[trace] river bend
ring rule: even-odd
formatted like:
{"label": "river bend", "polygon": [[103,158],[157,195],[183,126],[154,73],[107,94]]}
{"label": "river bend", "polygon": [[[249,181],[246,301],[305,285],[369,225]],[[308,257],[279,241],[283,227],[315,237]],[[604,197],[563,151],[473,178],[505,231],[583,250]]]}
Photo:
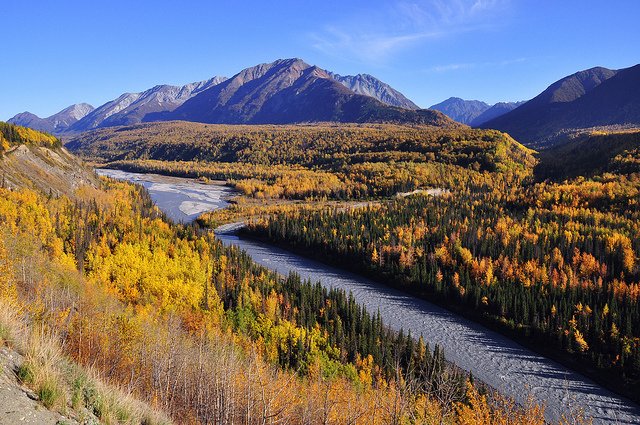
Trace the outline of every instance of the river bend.
{"label": "river bend", "polygon": [[[385,323],[394,328],[409,331],[415,336],[422,335],[431,346],[438,344],[444,349],[446,358],[493,387],[521,402],[531,395],[535,401],[545,403],[547,419],[554,422],[565,412],[572,408],[581,409],[598,424],[640,424],[640,408],[631,401],[617,395],[579,374],[518,344],[502,335],[435,305],[374,282],[361,276],[320,263],[268,244],[240,238],[235,234],[238,224],[223,226],[215,231],[217,236],[225,245],[236,245],[244,250],[259,264],[285,275],[294,271],[304,279],[321,282],[324,286],[340,288],[352,292],[356,299],[372,312],[379,311]],[[189,179],[111,171],[102,174],[143,184],[149,191],[152,198],[167,215],[175,220],[191,221],[201,212],[226,206],[225,199],[233,194],[232,190],[221,185],[205,185]]]}

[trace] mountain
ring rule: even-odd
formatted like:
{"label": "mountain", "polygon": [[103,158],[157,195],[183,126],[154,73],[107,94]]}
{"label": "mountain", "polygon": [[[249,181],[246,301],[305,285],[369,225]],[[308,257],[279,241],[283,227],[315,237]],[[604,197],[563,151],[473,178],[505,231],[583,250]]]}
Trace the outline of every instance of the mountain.
{"label": "mountain", "polygon": [[415,110],[420,109],[417,105],[407,98],[404,95],[387,84],[368,74],[358,74],[354,76],[349,75],[343,76],[330,72],[326,72],[329,76],[354,92],[358,94],[370,96],[375,98],[388,105]]}
{"label": "mountain", "polygon": [[562,103],[574,101],[616,74],[617,71],[601,67],[595,67],[590,69],[578,72],[562,79],[558,80],[529,102],[527,108],[538,106],[544,106],[555,103]]}
{"label": "mountain", "polygon": [[35,130],[42,131],[50,133],[52,132],[53,126],[45,119],[38,117],[38,116],[27,111],[25,111],[16,115],[8,120],[7,122],[12,124],[31,128]]}
{"label": "mountain", "polygon": [[46,119],[51,122],[54,128],[54,133],[58,133],[66,130],[72,125],[83,118],[94,110],[94,107],[86,103],[82,103],[69,106],[56,114]]}
{"label": "mountain", "polygon": [[510,133],[516,139],[531,146],[544,147],[554,144],[558,135],[571,130],[614,125],[640,125],[640,64],[632,67],[616,71],[600,67],[585,70],[561,79],[550,86],[532,100],[504,115],[484,123],[480,127],[496,129]]}
{"label": "mountain", "polygon": [[224,81],[226,77],[215,77],[209,80],[188,84],[183,86],[159,85],[140,93],[126,93],[115,99],[97,108],[69,128],[72,132],[80,132],[95,128],[133,124],[142,122],[145,116],[150,113],[172,111],[189,98]]}
{"label": "mountain", "polygon": [[8,122],[16,125],[28,127],[40,131],[44,131],[49,133],[58,134],[64,132],[73,124],[84,117],[94,109],[91,105],[84,103],[72,105],[55,114],[45,118],[41,118],[29,112],[25,112],[18,114],[9,120]]}
{"label": "mountain", "polygon": [[520,101],[518,102],[499,102],[490,107],[483,112],[472,120],[469,125],[476,127],[481,125],[486,122],[492,119],[496,118],[509,112],[523,104],[527,102],[523,101]]}
{"label": "mountain", "polygon": [[434,105],[429,108],[440,111],[452,119],[464,124],[469,124],[478,116],[490,108],[490,105],[484,102],[476,100],[466,100],[456,97],[452,97],[442,102]]}
{"label": "mountain", "polygon": [[149,114],[144,121],[184,120],[206,123],[245,124],[257,124],[262,123],[279,124],[309,122],[397,122],[445,126],[455,124],[439,112],[430,110],[413,110],[389,106],[372,97],[356,93],[337,81],[327,72],[315,66],[310,65],[299,59],[283,59],[267,64],[262,64],[243,70],[231,78],[198,94],[186,101],[172,112]]}
{"label": "mountain", "polygon": [[[178,119],[193,121],[231,123],[290,123],[310,121],[371,122],[400,122],[441,125],[446,123],[446,118],[432,111],[422,110],[402,94],[385,83],[368,74],[360,74],[353,76],[341,76],[307,64],[297,58],[260,65],[246,69],[234,76],[232,82],[226,82],[226,77],[217,77],[207,80],[182,86],[160,85],[139,93],[126,93],[94,109],[87,104],[74,105],[49,118],[44,119],[27,112],[15,116],[9,122],[57,134],[66,132],[77,133],[97,128],[128,125],[144,122]],[[208,91],[224,82],[224,87],[214,92]],[[182,104],[202,94],[197,101],[190,102],[182,108]]]}

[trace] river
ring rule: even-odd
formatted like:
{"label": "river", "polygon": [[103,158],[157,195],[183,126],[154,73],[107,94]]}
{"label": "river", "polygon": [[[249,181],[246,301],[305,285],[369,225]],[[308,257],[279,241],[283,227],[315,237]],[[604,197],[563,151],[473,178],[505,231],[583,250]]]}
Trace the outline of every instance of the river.
{"label": "river", "polygon": [[235,195],[235,191],[221,182],[204,183],[191,179],[151,174],[137,173],[106,169],[96,169],[96,174],[117,179],[129,181],[140,184],[147,189],[156,205],[173,221],[186,223],[194,220],[204,212],[224,208],[228,205],[227,199]]}
{"label": "river", "polygon": [[[629,400],[615,394],[581,375],[518,344],[502,335],[435,305],[374,282],[358,275],[334,268],[267,244],[240,238],[234,233],[239,225],[227,225],[215,230],[217,237],[226,245],[236,245],[245,250],[255,262],[283,274],[294,271],[303,278],[321,282],[325,286],[338,287],[352,292],[357,300],[371,312],[380,311],[384,322],[393,328],[408,330],[415,336],[423,335],[430,345],[438,344],[444,349],[446,358],[496,389],[520,402],[525,402],[529,396],[546,406],[546,418],[554,423],[570,409],[581,409],[598,424],[640,424],[640,407]],[[194,180],[107,170],[98,173],[143,184],[149,191],[153,200],[170,217],[183,221],[192,220],[209,205],[208,209],[223,208],[228,203],[224,200],[233,194],[232,190],[220,184],[204,185]]]}

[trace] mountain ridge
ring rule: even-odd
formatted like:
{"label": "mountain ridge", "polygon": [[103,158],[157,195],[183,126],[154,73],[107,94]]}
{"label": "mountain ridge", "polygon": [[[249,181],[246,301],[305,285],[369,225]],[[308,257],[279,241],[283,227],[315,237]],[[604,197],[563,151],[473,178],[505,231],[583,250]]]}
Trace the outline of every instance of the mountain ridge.
{"label": "mountain ridge", "polygon": [[430,109],[439,110],[452,119],[461,123],[472,126],[478,126],[490,119],[494,118],[512,110],[525,103],[524,101],[510,102],[500,102],[490,105],[483,101],[475,100],[467,100],[457,97],[450,97],[444,101],[431,106]]}
{"label": "mountain ridge", "polygon": [[328,75],[348,88],[358,94],[368,95],[377,99],[386,104],[403,108],[416,110],[421,108],[400,92],[396,90],[388,84],[383,82],[370,74],[362,73],[354,75],[347,75],[343,76],[339,74],[327,71]]}
{"label": "mountain ridge", "polygon": [[356,93],[335,79],[326,71],[316,66],[310,65],[298,58],[290,58],[257,65],[243,70],[222,83],[204,91],[186,101],[172,112],[167,113],[149,114],[144,121],[156,121],[179,120],[216,124],[284,124],[310,122],[398,122],[437,125],[454,125],[441,112],[426,110],[413,110],[390,106],[373,97]]}
{"label": "mountain ridge", "polygon": [[438,110],[454,120],[464,124],[468,124],[479,115],[491,107],[483,101],[473,100],[467,100],[457,97],[451,97],[437,104],[432,105],[430,109]]}
{"label": "mountain ridge", "polygon": [[505,114],[513,110],[526,103],[526,101],[517,101],[515,102],[498,102],[491,106],[473,119],[469,124],[474,127],[477,127],[490,120],[496,118]]}
{"label": "mountain ridge", "polygon": [[[126,125],[158,120],[173,119],[170,113],[193,97],[226,80],[226,77],[214,77],[210,79],[180,86],[162,84],[140,92],[127,92],[97,107],[89,110],[75,119],[61,121],[62,125],[52,124],[48,121],[28,112],[16,115],[9,122],[60,135],[64,133],[73,134],[97,128]],[[236,80],[229,93],[234,92],[242,85],[263,76],[275,64],[298,63],[292,68],[293,74],[281,82],[278,91],[292,85],[294,81],[302,76],[301,72],[309,68],[313,69],[305,73],[307,78],[331,79],[345,87],[348,91],[332,89],[341,95],[329,100],[344,104],[350,92],[378,100],[384,104],[394,107],[417,111],[419,107],[404,95],[387,84],[369,74],[343,75],[324,70],[316,66],[311,66],[299,59],[280,59],[270,64],[260,64],[243,70],[234,76]],[[389,110],[384,113],[372,113],[377,109],[371,102],[362,99],[350,103],[348,107],[351,111],[344,120],[356,119],[365,120],[372,116],[378,116],[382,119],[401,121],[408,119],[404,115],[413,115],[408,121],[422,123],[435,119],[432,113],[407,114],[397,110]],[[232,116],[239,123],[247,121],[239,116],[247,113],[251,118],[255,113],[256,105],[263,103],[275,93],[258,93],[248,84],[244,108],[236,107],[228,113],[225,119],[233,121]],[[302,106],[298,103],[288,106],[282,95],[275,98],[269,104],[271,117],[263,117],[262,120],[282,122],[301,121],[295,117],[294,109]],[[326,105],[317,104],[314,109],[324,109],[324,115],[317,117],[308,113],[304,118],[310,121],[341,120],[341,115],[326,111]],[[287,118],[274,119],[273,115],[278,107],[287,109],[282,115]],[[222,103],[231,101],[224,92],[220,94]],[[238,105],[244,101],[237,98],[231,102]],[[299,82],[299,89],[309,86]],[[359,107],[364,111],[356,113]],[[325,83],[324,91],[329,90]],[[317,87],[317,92],[323,91]],[[235,96],[242,96],[236,92]],[[66,109],[57,114],[62,114]]]}
{"label": "mountain ridge", "polygon": [[225,77],[216,76],[210,79],[179,86],[169,85],[157,85],[143,92],[131,93],[124,93],[117,98],[102,105],[69,127],[69,131],[78,132],[105,126],[130,125],[141,122],[148,113],[172,110],[179,106],[187,99],[225,80]]}
{"label": "mountain ridge", "polygon": [[480,127],[491,128],[507,132],[520,141],[529,145],[542,148],[554,145],[558,134],[567,131],[601,126],[620,125],[640,125],[640,64],[631,67],[618,70],[596,67],[572,74],[555,82],[533,99],[513,111],[484,123]]}

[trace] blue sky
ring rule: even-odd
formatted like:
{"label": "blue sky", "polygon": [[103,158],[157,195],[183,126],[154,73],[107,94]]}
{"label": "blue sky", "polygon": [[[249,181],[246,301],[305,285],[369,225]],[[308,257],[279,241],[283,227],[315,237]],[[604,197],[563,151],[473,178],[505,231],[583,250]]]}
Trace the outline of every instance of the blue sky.
{"label": "blue sky", "polygon": [[560,77],[597,65],[618,69],[640,63],[640,1],[511,0],[263,1],[145,1],[141,0],[77,1],[6,1],[1,10],[0,38],[4,52],[0,57],[0,120],[28,110],[44,118],[73,103],[87,102],[97,106],[125,92],[140,91],[161,83],[183,84],[220,75],[231,76],[243,68],[279,58],[299,57],[308,62],[341,74],[369,73],[389,83],[424,108],[452,96],[491,102],[531,98]]}

